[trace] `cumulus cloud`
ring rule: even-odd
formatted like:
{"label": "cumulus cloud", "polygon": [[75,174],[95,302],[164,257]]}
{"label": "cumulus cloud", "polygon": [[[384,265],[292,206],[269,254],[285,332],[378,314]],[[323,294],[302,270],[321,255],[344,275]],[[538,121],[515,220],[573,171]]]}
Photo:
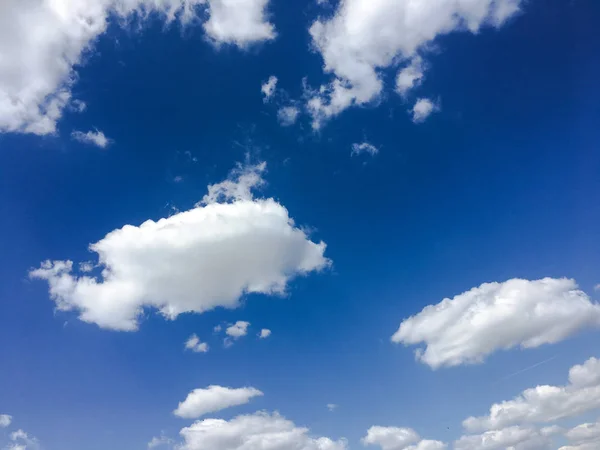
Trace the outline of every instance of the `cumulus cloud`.
{"label": "cumulus cloud", "polygon": [[464,428],[472,433],[485,430],[498,430],[516,425],[553,422],[563,418],[574,417],[600,407],[600,360],[592,357],[583,364],[574,366],[569,370],[569,383],[564,386],[541,385],[534,388],[527,389],[514,399],[491,405],[489,415],[478,417],[469,417],[463,423]]}
{"label": "cumulus cloud", "polygon": [[429,440],[422,440],[418,434],[413,429],[409,428],[391,427],[373,426],[369,428],[366,435],[362,440],[363,445],[377,445],[383,450],[443,450],[447,448],[447,445],[439,441]]}
{"label": "cumulus cloud", "polygon": [[296,122],[301,110],[294,106],[286,106],[279,109],[277,115],[278,120],[281,126],[291,126]]}
{"label": "cumulus cloud", "polygon": [[[421,53],[425,51],[438,36],[457,31],[476,33],[484,26],[499,27],[519,10],[521,0],[483,0],[479,1],[459,0],[432,0],[418,2],[390,0],[347,0],[339,2],[333,16],[316,20],[309,29],[314,48],[323,56],[325,72],[333,74],[333,80],[313,92],[306,105],[313,118],[313,127],[318,128],[326,120],[353,105],[364,105],[377,99],[383,88],[380,70],[394,65],[399,61],[409,61],[413,64]],[[405,89],[411,79],[413,84],[422,78],[422,71],[409,77],[407,72],[402,76],[400,89]]]}
{"label": "cumulus cloud", "polygon": [[37,450],[40,448],[38,439],[34,437],[30,436],[26,432],[20,429],[10,434],[10,440],[14,443],[8,446],[8,450]]}
{"label": "cumulus cloud", "polygon": [[[71,102],[71,89],[77,77],[73,67],[82,63],[82,55],[91,49],[96,39],[105,32],[112,17],[125,24],[132,15],[142,18],[157,12],[169,23],[175,20],[185,23],[208,16],[204,28],[209,39],[215,44],[226,43],[245,47],[249,44],[275,38],[274,26],[265,20],[268,0],[47,0],[4,0],[0,4],[0,106],[0,132],[12,132],[33,133],[41,135],[55,133],[57,124],[63,113],[64,108],[71,105],[73,110],[82,110],[83,102]],[[202,13],[206,8],[207,14]]]}
{"label": "cumulus cloud", "polygon": [[421,84],[424,78],[425,66],[421,56],[415,56],[408,65],[407,65],[398,72],[396,79],[396,92],[405,97],[409,92],[411,90]]}
{"label": "cumulus cloud", "polygon": [[553,428],[549,428],[540,430],[530,427],[513,426],[502,429],[490,431],[476,435],[463,436],[454,443],[454,450],[503,450],[507,449],[518,450],[550,450],[552,447],[552,442],[550,436],[557,431]]}
{"label": "cumulus cloud", "polygon": [[236,339],[247,335],[248,329],[250,323],[246,321],[237,321],[236,323],[229,326],[226,330],[227,335]]}
{"label": "cumulus cloud", "polygon": [[0,414],[0,428],[5,428],[9,426],[11,424],[12,420],[12,416],[7,414]]}
{"label": "cumulus cloud", "polygon": [[209,346],[207,343],[201,342],[196,334],[192,334],[188,339],[185,344],[185,348],[194,352],[199,353],[205,353],[209,351]]}
{"label": "cumulus cloud", "polygon": [[269,329],[262,329],[259,334],[259,338],[262,339],[268,338],[271,334],[271,330]]}
{"label": "cumulus cloud", "polygon": [[373,145],[367,142],[364,142],[360,143],[356,143],[352,144],[352,148],[351,153],[352,156],[357,155],[359,155],[363,153],[367,153],[373,156],[377,154],[379,151],[379,149]]}
{"label": "cumulus cloud", "polygon": [[195,423],[189,427],[182,429],[180,433],[184,441],[180,450],[285,450],[289,449],[300,450],[347,450],[346,440],[334,441],[326,437],[311,437],[306,428],[297,427],[294,423],[275,413],[258,412],[253,414],[236,417],[228,421],[219,419],[206,419]]}
{"label": "cumulus cloud", "polygon": [[254,199],[251,190],[264,183],[262,176],[266,165],[239,168],[232,174],[232,178],[210,186],[202,202],[191,209],[156,221],[150,219],[138,226],[126,225],[109,233],[101,240],[89,246],[98,256],[98,265],[103,269],[98,276],[75,272],[72,260],[47,261],[29,274],[31,278],[47,280],[49,292],[58,310],[79,312],[79,319],[108,329],[133,331],[137,329],[144,308],[157,308],[166,318],[176,319],[179,314],[190,312],[201,313],[218,307],[237,308],[243,294],[283,295],[291,278],[326,268],[331,263],[324,255],[326,244],[312,242],[303,229],[297,227],[285,208],[273,199]]}
{"label": "cumulus cloud", "polygon": [[101,131],[96,130],[94,131],[83,132],[79,131],[74,131],[70,134],[72,139],[85,144],[89,144],[97,146],[101,148],[106,148],[111,142],[111,140],[105,136],[105,134]]}
{"label": "cumulus cloud", "polygon": [[597,450],[600,446],[600,421],[592,423],[585,423],[577,426],[567,431],[564,435],[569,441],[569,445],[561,447],[559,450]]}
{"label": "cumulus cloud", "polygon": [[435,369],[442,366],[455,366],[463,364],[481,363],[487,356],[498,350],[517,347],[532,348],[561,341],[583,329],[600,326],[600,305],[593,303],[587,295],[579,289],[574,280],[545,278],[538,280],[511,279],[505,282],[485,283],[451,299],[447,298],[436,305],[429,305],[416,315],[404,320],[392,338],[393,342],[408,345],[424,343],[425,349],[416,350],[417,359]]}
{"label": "cumulus cloud", "polygon": [[222,410],[231,407],[249,403],[252,398],[264,395],[261,391],[252,387],[245,387],[236,389],[214,385],[204,389],[196,389],[189,393],[185,400],[179,403],[178,408],[173,412],[176,416],[189,419],[196,419],[206,414]]}
{"label": "cumulus cloud", "polygon": [[266,104],[271,99],[275,92],[278,80],[277,76],[270,76],[266,82],[261,85],[261,91],[263,95],[263,100]]}
{"label": "cumulus cloud", "polygon": [[421,123],[425,121],[433,112],[439,111],[440,107],[429,99],[425,98],[419,98],[416,102],[412,109],[410,111],[412,114],[412,119],[414,123]]}

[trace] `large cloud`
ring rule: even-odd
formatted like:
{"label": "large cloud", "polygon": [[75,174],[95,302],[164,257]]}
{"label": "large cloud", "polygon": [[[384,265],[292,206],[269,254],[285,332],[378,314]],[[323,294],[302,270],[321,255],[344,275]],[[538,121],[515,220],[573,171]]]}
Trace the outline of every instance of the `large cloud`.
{"label": "large cloud", "polygon": [[197,9],[208,8],[208,18],[204,25],[207,35],[215,44],[230,43],[243,47],[251,43],[274,38],[273,25],[265,21],[265,10],[269,0],[18,0],[3,0],[0,4],[0,98],[0,132],[20,132],[40,134],[54,133],[64,108],[71,102],[71,87],[76,77],[73,67],[81,62],[82,54],[92,46],[96,38],[105,32],[111,15],[123,20],[136,12],[141,17],[154,12],[162,14],[167,22],[178,19],[185,23],[203,16]]}
{"label": "large cloud", "polygon": [[418,359],[433,368],[471,363],[480,363],[490,354],[498,350],[517,347],[532,348],[560,341],[585,328],[600,326],[600,305],[591,302],[589,297],[578,288],[574,280],[545,278],[535,281],[512,279],[502,283],[487,283],[434,305],[427,306],[418,314],[402,321],[398,330],[392,337],[392,341],[406,345],[424,343],[427,348],[416,350]]}
{"label": "large cloud", "polygon": [[558,450],[597,450],[600,446],[600,421],[593,423],[585,423],[577,426],[569,430],[565,433],[565,437],[569,440],[570,444],[562,447]]}
{"label": "large cloud", "polygon": [[48,280],[50,294],[58,309],[78,311],[81,320],[114,330],[136,330],[143,308],[157,308],[166,318],[175,319],[180,313],[193,312],[201,313],[219,307],[236,308],[244,293],[283,294],[290,278],[328,267],[329,261],[324,255],[326,244],[312,242],[303,230],[296,227],[285,208],[273,199],[254,199],[250,190],[262,183],[261,173],[266,169],[264,163],[236,171],[234,178],[211,186],[202,203],[191,209],[157,221],[149,220],[139,226],[127,225],[111,232],[89,248],[98,255],[101,274],[75,273],[73,261],[45,261],[40,268],[30,272],[30,277]]}
{"label": "large cloud", "polygon": [[429,440],[422,440],[416,431],[410,428],[373,426],[369,428],[366,435],[362,440],[363,445],[377,445],[383,450],[442,450],[446,449],[447,445],[439,441]]}
{"label": "large cloud", "polygon": [[533,427],[512,426],[503,429],[490,431],[476,435],[463,436],[454,443],[454,450],[502,450],[506,449],[519,450],[550,450],[552,447],[551,435],[557,432],[556,427],[550,427],[539,430]]}
{"label": "large cloud", "polygon": [[276,413],[271,414],[260,412],[254,414],[235,417],[229,421],[217,419],[208,419],[196,422],[189,427],[182,429],[180,433],[184,440],[180,450],[337,450],[347,450],[345,440],[334,441],[326,437],[316,438],[309,436],[307,428],[299,428],[295,424]]}
{"label": "large cloud", "polygon": [[262,396],[262,392],[252,387],[236,388],[231,388],[214,385],[204,389],[196,389],[189,393],[185,400],[179,403],[178,407],[173,413],[181,418],[195,419],[207,414],[231,407],[248,403],[253,397]]}
{"label": "large cloud", "polygon": [[573,366],[569,372],[569,383],[564,386],[541,385],[534,388],[527,389],[514,399],[491,405],[489,415],[478,417],[470,417],[463,422],[463,426],[469,431],[474,432],[486,430],[498,430],[515,425],[542,423],[548,423],[570,417],[574,417],[600,407],[600,361],[595,358],[589,358],[584,364]]}
{"label": "large cloud", "polygon": [[308,103],[308,108],[314,118],[313,126],[318,128],[323,120],[335,115],[352,105],[363,105],[376,99],[382,90],[383,83],[378,70],[394,65],[401,60],[408,61],[407,66],[418,69],[409,71],[401,70],[397,83],[398,91],[404,95],[422,79],[424,69],[419,54],[429,46],[440,35],[462,30],[475,33],[484,25],[499,27],[519,9],[521,0],[433,0],[411,1],[385,0],[341,0],[332,18],[316,20],[310,28],[314,46],[322,55],[324,62],[324,70],[334,75],[333,81],[314,92]]}

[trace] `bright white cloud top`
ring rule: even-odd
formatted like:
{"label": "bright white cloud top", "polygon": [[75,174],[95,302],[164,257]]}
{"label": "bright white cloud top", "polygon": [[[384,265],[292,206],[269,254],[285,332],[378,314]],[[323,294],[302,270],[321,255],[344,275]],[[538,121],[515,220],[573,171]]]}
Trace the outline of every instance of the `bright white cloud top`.
{"label": "bright white cloud top", "polygon": [[[313,118],[313,127],[319,128],[324,121],[353,105],[364,105],[377,99],[384,87],[379,70],[395,65],[400,60],[407,61],[409,66],[419,65],[412,60],[419,57],[438,36],[456,31],[478,32],[483,26],[499,27],[519,10],[521,0],[442,0],[412,1],[383,0],[379,1],[365,0],[344,0],[339,3],[334,15],[330,18],[316,20],[309,29],[315,47],[323,56],[325,72],[333,74],[333,81],[312,92],[307,106]],[[399,91],[407,91],[423,77],[423,69],[415,69],[412,74],[400,75]]]}
{"label": "bright white cloud top", "polygon": [[[169,23],[176,20],[186,23],[208,17],[203,26],[207,36],[215,44],[233,44],[241,47],[275,38],[274,26],[266,20],[268,0],[52,0],[8,0],[0,2],[0,105],[0,132],[14,132],[33,133],[41,135],[55,133],[57,122],[61,117],[64,109],[72,101],[71,88],[77,76],[72,67],[81,63],[83,54],[91,48],[95,39],[105,32],[111,17],[121,21],[134,15],[142,19],[152,13],[158,13]],[[80,110],[82,103],[73,103],[73,110]]]}
{"label": "bright white cloud top", "polygon": [[188,339],[185,344],[185,348],[194,352],[199,353],[205,353],[209,351],[209,346],[207,343],[201,342],[196,334],[192,334]]}
{"label": "bright white cloud top", "polygon": [[402,321],[399,328],[391,338],[393,342],[408,345],[425,344],[425,349],[416,350],[417,359],[433,368],[480,363],[490,354],[503,349],[520,348],[532,348],[561,341],[584,329],[600,326],[600,305],[591,301],[587,294],[580,290],[574,280],[545,278],[537,280],[512,279],[502,283],[485,283],[451,299],[447,298],[436,305],[429,305],[416,315]]}
{"label": "bright white cloud top", "polygon": [[429,99],[425,98],[419,98],[415,103],[413,107],[410,111],[412,114],[412,119],[414,123],[421,123],[425,121],[431,114],[440,110],[439,106]]}
{"label": "bright white cloud top", "polygon": [[12,420],[12,416],[7,414],[0,414],[0,428],[5,428],[9,426],[11,424]]}
{"label": "bright white cloud top", "polygon": [[259,338],[261,339],[265,339],[269,337],[272,333],[270,329],[262,329],[259,334]]}
{"label": "bright white cloud top", "polygon": [[442,442],[433,440],[422,440],[417,432],[410,428],[373,426],[368,429],[367,434],[362,440],[363,445],[377,445],[383,450],[443,450],[447,448],[446,444]]}
{"label": "bright white cloud top", "polygon": [[80,320],[108,329],[132,331],[137,329],[144,308],[157,308],[166,318],[175,319],[180,314],[190,312],[201,313],[219,307],[236,308],[243,294],[258,293],[269,295],[284,295],[288,283],[293,277],[324,269],[331,263],[324,255],[326,244],[312,242],[304,231],[296,226],[285,208],[273,199],[254,199],[252,189],[264,183],[262,175],[267,166],[263,164],[239,169],[232,174],[233,178],[211,186],[202,202],[191,209],[156,221],[148,220],[139,226],[126,225],[107,234],[102,240],[90,245],[90,249],[97,254],[102,272],[98,276],[75,272],[73,261],[45,261],[41,267],[30,272],[32,278],[47,280],[50,295],[59,311],[78,311]]}
{"label": "bright white cloud top", "polygon": [[206,419],[195,423],[189,427],[182,429],[180,433],[184,441],[181,450],[285,450],[289,449],[300,450],[348,450],[345,440],[334,441],[326,437],[311,437],[306,428],[297,427],[294,423],[276,413],[270,414],[263,412],[258,412],[253,414],[236,417],[228,421],[219,419]]}
{"label": "bright white cloud top", "polygon": [[275,92],[278,81],[278,77],[271,75],[266,82],[261,85],[261,91],[263,95],[263,100],[264,102],[268,102],[274,94]]}
{"label": "bright white cloud top", "polygon": [[237,389],[213,385],[205,389],[196,389],[189,393],[185,400],[179,403],[178,407],[173,413],[179,417],[189,419],[196,419],[206,414],[211,413],[235,406],[246,404],[253,398],[264,394],[261,391],[252,387],[237,388]]}
{"label": "bright white cloud top", "polygon": [[399,71],[396,78],[396,92],[404,97],[414,88],[420,85],[424,79],[425,65],[421,57],[415,56],[410,63]]}
{"label": "bright white cloud top", "polygon": [[236,339],[247,335],[248,331],[248,327],[250,326],[250,323],[246,321],[237,321],[236,323],[226,328],[226,333],[227,335]]}
{"label": "bright white cloud top", "polygon": [[105,136],[105,134],[101,131],[96,130],[94,131],[83,132],[79,131],[73,131],[71,134],[71,138],[81,143],[94,145],[101,148],[106,148],[111,142],[111,140]]}

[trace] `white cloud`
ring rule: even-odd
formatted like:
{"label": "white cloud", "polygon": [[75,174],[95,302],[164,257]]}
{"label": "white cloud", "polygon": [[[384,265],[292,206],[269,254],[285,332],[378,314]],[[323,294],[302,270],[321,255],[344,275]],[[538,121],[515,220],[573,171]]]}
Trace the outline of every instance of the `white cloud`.
{"label": "white cloud", "polygon": [[189,419],[196,419],[206,414],[222,410],[231,407],[246,404],[253,398],[264,394],[261,391],[252,387],[247,387],[234,389],[220,386],[213,385],[203,389],[196,389],[189,393],[185,400],[179,403],[178,408],[173,412],[176,416]]}
{"label": "white cloud", "polygon": [[600,446],[600,421],[593,423],[585,423],[577,426],[567,431],[564,435],[570,442],[570,445],[561,447],[559,450],[597,450]]}
{"label": "white cloud", "polygon": [[12,416],[10,415],[4,414],[0,414],[0,428],[4,428],[9,426],[11,424],[12,420]]}
{"label": "white cloud", "polygon": [[338,406],[337,404],[336,404],[330,403],[326,405],[327,409],[332,412],[339,407]]}
{"label": "white cloud", "polygon": [[512,426],[507,428],[491,431],[476,435],[463,436],[454,443],[454,450],[503,450],[507,449],[518,450],[550,450],[552,447],[552,442],[549,438],[549,434],[544,430],[541,431],[531,427]]}
{"label": "white cloud", "polygon": [[393,342],[408,345],[424,343],[426,348],[417,350],[416,355],[419,360],[433,368],[465,364],[480,363],[489,355],[498,350],[517,347],[532,348],[561,341],[583,329],[600,326],[600,306],[590,301],[589,297],[578,288],[574,280],[545,278],[537,280],[512,279],[502,283],[485,283],[451,299],[447,298],[436,305],[429,305],[416,315],[404,320],[392,338]]}
{"label": "white cloud", "polygon": [[85,133],[80,131],[73,131],[71,134],[71,138],[79,142],[87,144],[95,145],[101,148],[106,148],[112,141],[104,135],[102,131],[95,130],[97,131],[89,131]]}
{"label": "white cloud", "polygon": [[148,220],[139,226],[127,225],[111,232],[89,248],[99,256],[99,264],[103,269],[99,277],[74,273],[73,261],[45,261],[39,269],[30,271],[30,277],[47,280],[51,297],[60,311],[78,311],[80,320],[115,330],[136,330],[144,308],[156,308],[167,318],[174,319],[180,314],[190,312],[201,313],[218,307],[237,308],[243,294],[253,293],[284,295],[288,282],[294,277],[327,268],[331,262],[324,256],[326,244],[312,242],[303,230],[297,227],[285,208],[273,199],[254,199],[251,190],[265,182],[261,177],[265,164],[255,166],[240,168],[231,175],[235,178],[210,186],[202,202],[191,209],[156,221]]}
{"label": "white cloud", "polygon": [[309,29],[315,47],[322,55],[324,62],[324,71],[335,75],[332,82],[322,86],[312,94],[307,106],[313,117],[313,127],[317,128],[326,120],[353,105],[364,105],[377,99],[384,87],[379,71],[403,60],[413,61],[440,35],[463,30],[475,33],[483,26],[499,27],[519,9],[521,0],[429,0],[425,1],[369,0],[346,0],[339,3],[333,17],[316,20]]}
{"label": "white cloud", "polygon": [[170,446],[174,444],[174,440],[169,438],[162,433],[160,437],[153,437],[151,441],[147,444],[148,449],[151,449],[163,446]]}
{"label": "white cloud", "polygon": [[406,96],[408,92],[422,83],[424,76],[425,66],[421,56],[415,56],[408,65],[407,65],[398,72],[396,79],[396,92],[401,95]]}
{"label": "white cloud", "polygon": [[66,106],[71,105],[74,110],[82,110],[82,102],[71,102],[71,89],[77,77],[73,67],[82,63],[82,55],[91,50],[96,39],[106,31],[110,18],[114,17],[116,22],[127,23],[126,19],[137,13],[137,17],[144,18],[154,11],[162,15],[167,23],[178,20],[185,24],[205,16],[198,11],[208,8],[208,19],[204,24],[207,35],[215,44],[228,43],[244,47],[251,43],[275,38],[273,25],[265,21],[265,17],[268,0],[30,0],[3,0],[0,4],[0,88],[0,132],[12,132],[33,133],[41,135],[55,133],[57,124]]}
{"label": "white cloud", "polygon": [[266,82],[261,85],[261,91],[263,95],[263,100],[265,103],[269,101],[275,92],[278,79],[276,76],[270,76]]}
{"label": "white cloud", "polygon": [[250,323],[246,321],[237,321],[236,323],[229,326],[226,330],[227,335],[236,339],[247,335],[248,329]]}
{"label": "white cloud", "polygon": [[272,333],[270,329],[262,329],[259,334],[259,338],[264,339],[269,337]]}
{"label": "white cloud", "polygon": [[447,445],[439,441],[429,440],[421,440],[420,436],[411,428],[373,426],[367,431],[367,435],[361,440],[364,445],[376,445],[380,446],[382,450],[443,450],[447,448]]}
{"label": "white cloud", "polygon": [[15,444],[9,445],[8,450],[36,450],[40,448],[38,439],[34,437],[29,436],[26,432],[20,429],[10,434],[10,439]]}
{"label": "white cloud", "polygon": [[425,98],[419,98],[416,102],[412,109],[410,111],[412,114],[412,119],[414,123],[421,123],[425,121],[432,113],[440,110],[439,106],[434,103],[430,100]]}
{"label": "white cloud", "polygon": [[553,422],[564,418],[576,416],[600,407],[600,360],[591,357],[582,365],[573,366],[569,372],[569,383],[564,386],[541,385],[534,388],[527,389],[514,399],[491,405],[489,415],[480,417],[470,417],[463,422],[463,426],[470,432],[476,432],[486,430],[497,430],[516,425]]}
{"label": "white cloud", "polygon": [[357,155],[359,155],[363,153],[367,153],[373,156],[377,154],[379,151],[379,149],[373,145],[367,142],[364,142],[360,143],[356,143],[352,144],[352,149],[351,154],[352,156]]}
{"label": "white cloud", "polygon": [[253,414],[236,417],[228,421],[219,419],[209,419],[198,421],[189,427],[182,429],[180,433],[184,441],[180,450],[312,450],[348,450],[345,440],[334,441],[326,437],[311,437],[308,433],[308,429],[297,427],[294,423],[275,413],[258,412]]}
{"label": "white cloud", "polygon": [[286,106],[279,109],[277,115],[279,123],[283,126],[291,126],[296,122],[299,115],[300,111],[297,107],[293,106]]}
{"label": "white cloud", "polygon": [[196,334],[192,334],[188,339],[185,344],[185,348],[194,352],[199,353],[205,353],[209,351],[209,344],[201,342]]}
{"label": "white cloud", "polygon": [[76,99],[71,101],[70,105],[73,111],[78,112],[80,113],[85,111],[87,108],[87,104],[83,101]]}

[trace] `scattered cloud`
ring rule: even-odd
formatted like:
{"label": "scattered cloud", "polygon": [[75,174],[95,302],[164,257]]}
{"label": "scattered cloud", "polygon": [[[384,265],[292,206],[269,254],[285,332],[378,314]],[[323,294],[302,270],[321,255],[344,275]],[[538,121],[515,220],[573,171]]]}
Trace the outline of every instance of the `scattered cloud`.
{"label": "scattered cloud", "polygon": [[222,330],[222,326],[220,325],[216,325],[213,329],[214,332],[216,333],[220,333]]}
{"label": "scattered cloud", "polygon": [[174,440],[164,435],[164,433],[160,433],[162,434],[158,437],[153,437],[151,441],[147,444],[148,449],[151,449],[163,446],[171,446],[174,444]]}
{"label": "scattered cloud", "polygon": [[183,181],[183,176],[179,175],[178,175],[173,178],[173,182],[178,183],[184,182]]}
{"label": "scattered cloud", "polygon": [[569,441],[569,445],[561,447],[559,450],[597,450],[600,446],[600,420],[593,423],[587,423],[581,424],[565,432],[564,435]]}
{"label": "scattered cloud", "polygon": [[205,353],[209,351],[209,346],[207,343],[201,342],[196,334],[192,334],[188,339],[185,344],[185,348],[194,352],[199,353]]}
{"label": "scattered cloud", "polygon": [[11,424],[12,420],[12,416],[7,414],[0,414],[0,428],[5,428],[9,426]]}
{"label": "scattered cloud", "polygon": [[186,399],[180,403],[174,414],[179,417],[189,419],[195,419],[207,414],[222,410],[231,407],[246,404],[253,398],[259,396],[263,396],[262,392],[252,387],[245,387],[236,389],[213,385],[205,389],[196,389],[189,393]]}
{"label": "scattered cloud", "polygon": [[181,446],[181,450],[213,450],[217,449],[238,450],[264,450],[268,449],[277,450],[281,449],[308,450],[347,450],[347,445],[345,440],[334,441],[326,437],[312,438],[308,433],[309,429],[297,427],[294,423],[275,413],[258,412],[250,415],[238,416],[228,421],[220,419],[206,419],[195,423],[189,427],[182,429],[180,433],[184,441]]}
{"label": "scattered cloud", "polygon": [[569,372],[569,383],[564,386],[541,385],[534,388],[527,389],[514,399],[491,405],[489,415],[478,417],[470,417],[463,421],[463,425],[467,431],[472,432],[491,430],[498,430],[515,425],[555,422],[560,419],[577,416],[600,407],[600,360],[592,357],[583,364],[573,366]]}
{"label": "scattered cloud", "polygon": [[26,432],[21,429],[18,430],[10,434],[10,440],[15,443],[11,445],[6,450],[38,450],[40,447],[38,439],[34,437],[30,436]]}
{"label": "scattered cloud", "polygon": [[396,79],[396,92],[402,96],[406,96],[409,92],[411,90],[421,84],[424,78],[425,66],[421,56],[415,56],[407,65],[398,72]]}
{"label": "scattered cloud", "polygon": [[70,134],[72,139],[82,143],[87,144],[95,145],[101,148],[106,148],[112,141],[104,135],[105,134],[101,131],[96,130],[94,131],[83,132],[79,131],[74,131]]}
{"label": "scattered cloud", "polygon": [[254,199],[252,190],[263,184],[262,174],[266,168],[265,163],[254,166],[240,167],[232,173],[232,178],[208,187],[208,194],[193,208],[156,221],[148,220],[139,226],[127,225],[111,232],[89,248],[98,255],[98,263],[103,269],[99,277],[74,273],[73,261],[45,261],[41,267],[30,272],[30,278],[47,280],[51,297],[60,311],[78,311],[80,320],[108,329],[132,331],[137,329],[144,308],[157,308],[166,318],[174,320],[179,314],[191,312],[200,313],[219,307],[237,308],[243,294],[258,293],[269,295],[283,295],[292,277],[326,269],[331,263],[324,255],[326,244],[312,242],[303,229],[296,227],[286,208],[273,199]]}
{"label": "scattered cloud", "polygon": [[326,405],[327,409],[331,412],[332,412],[338,408],[338,405],[336,404],[330,403]]}
{"label": "scattered cloud", "polygon": [[[313,45],[323,58],[324,71],[333,75],[333,80],[313,91],[308,100],[307,107],[313,118],[313,128],[319,128],[324,121],[354,105],[365,105],[377,100],[383,89],[383,82],[380,76],[380,70],[394,65],[399,61],[410,61],[411,66],[421,54],[426,52],[436,38],[440,35],[462,30],[476,33],[484,26],[500,27],[510,17],[519,11],[521,0],[492,0],[474,1],[434,0],[424,9],[420,2],[399,2],[395,0],[382,0],[375,3],[370,0],[348,0],[339,2],[333,16],[316,20],[309,29]],[[423,77],[422,70],[411,76],[403,75],[400,88],[404,89],[410,79],[415,83]]]}
{"label": "scattered cloud", "polygon": [[250,323],[246,321],[237,321],[236,323],[229,326],[226,330],[226,334],[231,337],[235,339],[248,335],[247,334]]}
{"label": "scattered cloud", "polygon": [[533,427],[512,426],[511,427],[490,431],[476,435],[463,436],[454,443],[454,450],[503,450],[507,449],[520,450],[552,450],[552,441],[549,437],[557,431],[554,427],[538,430]]}
{"label": "scattered cloud", "polygon": [[259,338],[261,339],[265,339],[269,337],[272,333],[270,329],[262,329],[259,334]]}
{"label": "scattered cloud", "polygon": [[87,108],[87,104],[80,100],[76,99],[71,101],[70,105],[72,110],[79,113],[84,112]]}
{"label": "scattered cloud", "polygon": [[414,123],[421,123],[425,121],[432,113],[440,110],[440,107],[433,102],[429,99],[423,98],[419,98],[413,107],[410,111],[412,114],[412,119]]}
{"label": "scattered cloud", "polygon": [[352,156],[357,155],[359,155],[363,153],[367,153],[371,155],[372,156],[376,155],[379,151],[379,149],[373,145],[367,142],[363,142],[361,143],[356,143],[352,144],[352,148],[351,153]]}
{"label": "scattered cloud", "polygon": [[410,428],[371,426],[362,440],[363,445],[377,445],[383,450],[443,450],[447,448],[447,445],[439,441],[429,440],[421,440],[420,435]]}
{"label": "scattered cloud", "polygon": [[294,106],[286,106],[279,109],[277,115],[278,120],[281,126],[291,126],[296,122],[301,110]]}
{"label": "scattered cloud", "polygon": [[263,95],[263,99],[264,103],[269,102],[275,92],[278,81],[277,77],[272,75],[266,82],[261,85],[261,91]]}
{"label": "scattered cloud", "polygon": [[592,302],[586,293],[580,290],[574,280],[545,278],[537,280],[512,279],[502,283],[485,283],[451,299],[447,298],[436,305],[429,305],[416,315],[402,321],[399,328],[391,338],[393,342],[408,345],[424,343],[426,348],[416,350],[416,358],[434,369],[445,366],[480,363],[490,354],[502,349],[506,350],[517,347],[532,348],[561,341],[586,328],[600,326],[600,305]]}

